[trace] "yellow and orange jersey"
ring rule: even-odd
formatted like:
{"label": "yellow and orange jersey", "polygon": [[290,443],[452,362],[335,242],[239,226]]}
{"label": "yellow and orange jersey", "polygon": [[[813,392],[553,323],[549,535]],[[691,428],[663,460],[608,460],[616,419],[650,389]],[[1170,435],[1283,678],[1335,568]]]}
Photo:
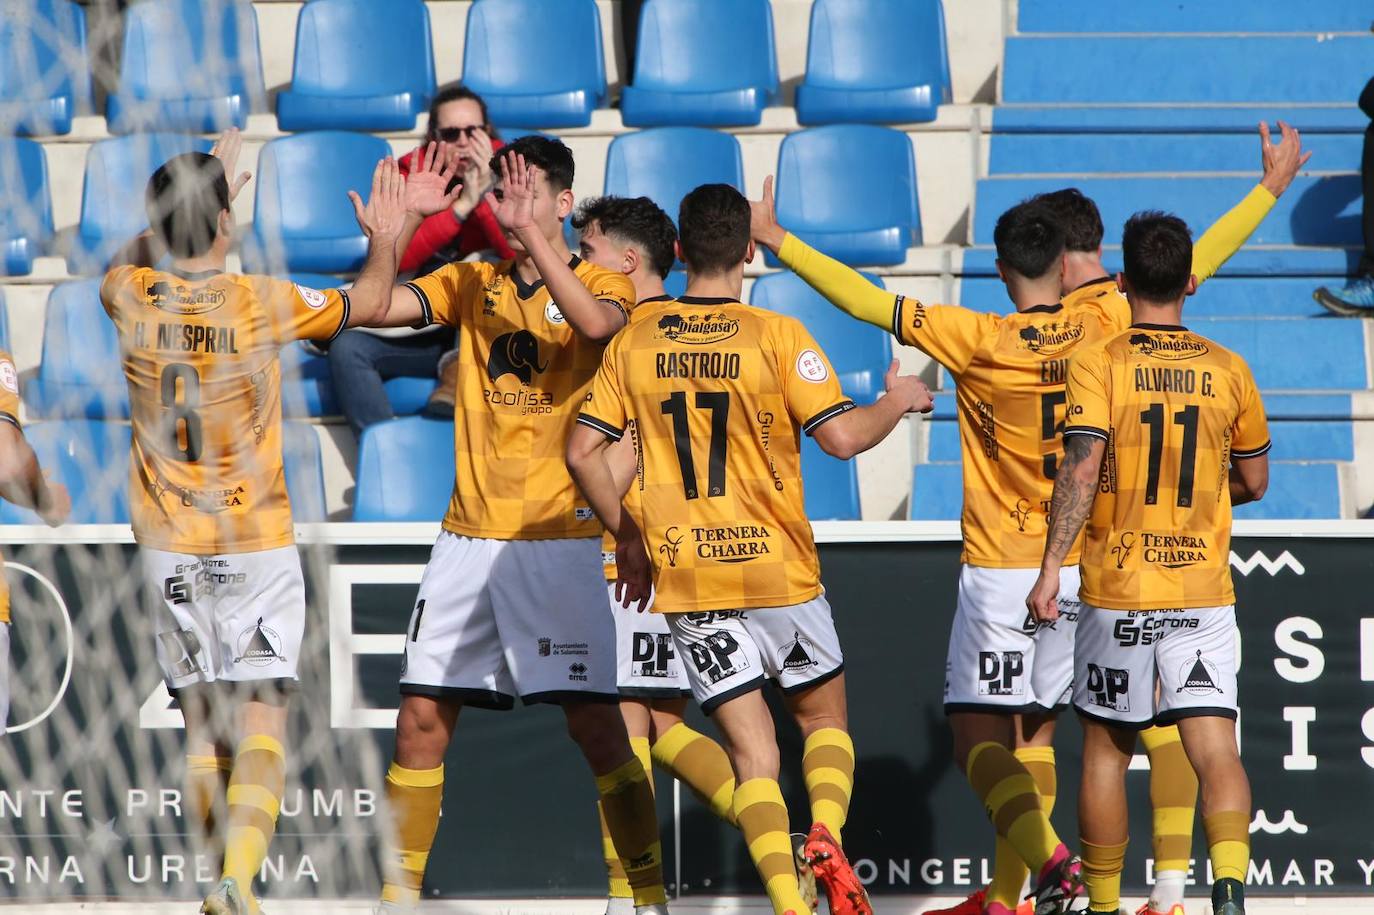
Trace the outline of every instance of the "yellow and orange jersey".
{"label": "yellow and orange jersey", "polygon": [[[1065,410],[1065,384],[1070,357],[1078,348],[1108,336],[1129,322],[1129,313],[1095,299],[1075,306],[1054,303],[1003,316],[952,306],[926,304],[897,296],[892,331],[900,341],[925,351],[948,370],[956,382],[963,470],[963,562],[980,567],[1038,568],[1045,541],[1049,504],[1061,454]],[[1065,563],[1076,563],[1081,544],[1075,544]]]}
{"label": "yellow and orange jersey", "polygon": [[[459,363],[454,430],[456,467],[455,484],[443,528],[458,535],[498,539],[542,539],[599,536],[603,529],[573,483],[565,463],[566,436],[601,361],[605,345],[585,339],[570,327],[542,281],[527,285],[514,272],[514,263],[453,263],[408,284],[420,300],[425,322],[458,326]],[[573,258],[569,265],[593,296],[630,313],[636,299],[630,278]]]}
{"label": "yellow and orange jersey", "polygon": [[[8,422],[19,428],[20,400],[18,382],[18,374],[11,354],[0,349],[0,422]],[[4,562],[0,555],[0,623],[7,623],[11,621],[10,592],[3,572]]]}
{"label": "yellow and orange jersey", "polygon": [[290,545],[294,540],[282,460],[280,348],[297,339],[332,339],[348,324],[349,301],[343,290],[318,291],[273,278],[212,272],[190,275],[126,266],[110,270],[100,288],[103,305],[118,330],[132,416],[131,520],[137,542],[157,549],[201,555],[258,551]]}
{"label": "yellow and orange jersey", "polygon": [[1180,326],[1136,325],[1079,354],[1071,364],[1067,391],[1069,418],[1065,433],[1099,437],[1107,442],[1099,488],[1088,522],[1081,566],[1083,600],[1096,606],[1121,610],[1212,607],[1232,604],[1235,598],[1229,563],[1232,510],[1228,479],[1231,459],[1261,456],[1271,447],[1264,408],[1249,367],[1239,355]]}
{"label": "yellow and orange jersey", "polygon": [[1105,322],[1111,324],[1121,331],[1131,323],[1131,310],[1128,300],[1120,291],[1114,277],[1104,276],[1082,284],[1061,297],[1061,302],[1068,309],[1091,308],[1101,313]]}
{"label": "yellow and orange jersey", "polygon": [[612,341],[578,421],[617,440],[632,419],[639,437],[643,469],[637,482],[641,524],[654,571],[656,612],[683,612],[774,607],[806,602],[820,593],[819,563],[803,500],[798,438],[855,406],[843,393],[831,365],[805,328],[797,320],[727,299],[684,297],[644,312]]}

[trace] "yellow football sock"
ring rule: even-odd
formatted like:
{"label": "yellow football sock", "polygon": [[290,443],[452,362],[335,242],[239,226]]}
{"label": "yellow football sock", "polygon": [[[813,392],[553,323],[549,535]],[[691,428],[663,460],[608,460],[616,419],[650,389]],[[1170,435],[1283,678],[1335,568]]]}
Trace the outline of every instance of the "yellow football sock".
{"label": "yellow football sock", "polygon": [[846,731],[836,728],[823,728],[807,736],[804,742],[802,767],[809,798],[813,823],[822,823],[838,841],[847,817],[853,787],[855,764],[853,742]]}
{"label": "yellow football sock", "polygon": [[1250,853],[1249,834],[1250,814],[1243,811],[1220,811],[1203,817],[1204,830],[1207,836],[1214,881],[1229,878],[1245,883],[1247,877]]}
{"label": "yellow football sock", "polygon": [[798,884],[789,832],[788,813],[778,784],[774,779],[756,778],[741,783],[734,794],[733,807],[736,819],[776,915],[808,915],[809,908],[802,898]]}
{"label": "yellow football sock", "polygon": [[998,834],[1005,837],[1021,858],[1037,876],[1062,845],[1041,805],[1041,800],[1033,778],[1023,764],[1005,747],[990,741],[976,745],[969,753],[967,776],[975,792],[982,802]]}
{"label": "yellow football sock", "polygon": [[[630,898],[633,894],[621,858],[614,845],[600,800],[598,800],[598,812],[602,834],[603,856],[607,868],[609,888],[608,895],[614,898]],[[632,750],[645,768],[651,792],[654,788],[648,739],[641,737],[631,737],[630,742]]]}
{"label": "yellow football sock", "polygon": [[1141,732],[1141,738],[1150,760],[1150,792],[1153,811],[1153,850],[1155,871],[1187,871],[1191,857],[1192,839],[1198,790],[1198,779],[1185,753],[1177,726],[1153,726]]}
{"label": "yellow football sock", "polygon": [[688,787],[722,820],[734,825],[733,798],[735,787],[735,776],[727,754],[717,742],[682,723],[678,723],[661,735],[652,747],[652,760]]}
{"label": "yellow football sock", "polygon": [[1094,912],[1118,912],[1120,907],[1120,884],[1127,846],[1126,842],[1110,845],[1098,845],[1084,840],[1082,844],[1083,875],[1089,898],[1089,909]]}
{"label": "yellow football sock", "polygon": [[383,901],[404,906],[418,905],[428,857],[432,847],[439,820],[443,793],[444,765],[428,770],[411,770],[392,762],[386,778],[386,793],[392,820],[391,846],[394,857],[385,873],[381,897]]}
{"label": "yellow football sock", "polygon": [[[1013,911],[1022,898],[1029,870],[1010,843],[1004,837],[996,836],[992,879],[987,889],[987,902],[1000,904]],[[1013,755],[1024,765],[1034,781],[1041,798],[1041,806],[1047,818],[1052,814],[1057,794],[1057,778],[1054,749],[1050,747],[1025,747],[1014,750]]]}
{"label": "yellow football sock", "polygon": [[284,750],[280,742],[266,735],[252,735],[243,739],[238,747],[227,791],[228,821],[222,876],[234,878],[243,892],[250,896],[253,879],[261,867],[272,838],[285,786],[285,765]]}
{"label": "yellow football sock", "polygon": [[228,757],[187,755],[187,771],[185,793],[186,806],[185,817],[199,831],[199,839],[203,842],[212,842],[215,836],[218,821],[224,814],[225,795],[233,767],[233,759]]}
{"label": "yellow football sock", "polygon": [[596,779],[601,806],[614,847],[621,857],[635,906],[666,903],[666,894],[663,884],[660,843],[656,810],[648,773],[639,756],[635,755],[619,768]]}

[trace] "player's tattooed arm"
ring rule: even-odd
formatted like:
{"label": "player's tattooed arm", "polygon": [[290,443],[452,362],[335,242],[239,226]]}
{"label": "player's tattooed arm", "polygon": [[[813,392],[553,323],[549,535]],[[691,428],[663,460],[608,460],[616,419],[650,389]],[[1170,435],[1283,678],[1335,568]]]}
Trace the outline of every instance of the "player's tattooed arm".
{"label": "player's tattooed arm", "polygon": [[1039,579],[1026,599],[1027,606],[1032,615],[1041,622],[1050,622],[1058,618],[1057,601],[1060,569],[1089,516],[1097,490],[1102,459],[1105,452],[1105,441],[1097,436],[1069,435],[1064,438],[1064,453],[1055,480],[1048,521],[1048,531]]}

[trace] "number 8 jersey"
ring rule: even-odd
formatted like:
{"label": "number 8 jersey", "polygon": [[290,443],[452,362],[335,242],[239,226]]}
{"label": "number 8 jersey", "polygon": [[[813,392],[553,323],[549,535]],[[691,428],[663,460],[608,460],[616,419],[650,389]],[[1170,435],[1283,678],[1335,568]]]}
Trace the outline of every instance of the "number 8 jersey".
{"label": "number 8 jersey", "polygon": [[638,518],[653,566],[656,593],[653,611],[669,613],[778,607],[804,603],[820,594],[819,563],[803,501],[798,438],[855,406],[843,393],[830,363],[805,328],[797,320],[727,299],[686,297],[639,313],[609,344],[579,421],[618,441],[630,419],[635,421],[642,453]]}
{"label": "number 8 jersey", "polygon": [[290,545],[294,540],[282,458],[280,348],[297,339],[331,339],[347,325],[349,303],[343,290],[318,291],[273,278],[218,273],[184,274],[120,266],[107,273],[100,292],[103,305],[117,328],[132,417],[131,519],[136,541],[145,546],[172,552],[202,555],[259,551]]}

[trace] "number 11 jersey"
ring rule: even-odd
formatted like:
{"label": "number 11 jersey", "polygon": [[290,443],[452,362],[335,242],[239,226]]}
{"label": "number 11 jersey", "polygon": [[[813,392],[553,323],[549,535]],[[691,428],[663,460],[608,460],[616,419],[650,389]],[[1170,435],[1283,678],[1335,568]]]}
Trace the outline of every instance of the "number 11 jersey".
{"label": "number 11 jersey", "polygon": [[843,393],[831,365],[809,333],[797,320],[727,299],[686,297],[641,312],[610,343],[578,422],[617,440],[634,419],[642,455],[638,486],[640,523],[654,571],[654,611],[672,613],[778,607],[803,603],[820,595],[819,564],[803,498],[798,438],[855,406]]}
{"label": "number 11 jersey", "polygon": [[349,302],[343,290],[318,291],[277,279],[212,272],[191,275],[125,266],[110,270],[101,286],[101,301],[118,331],[123,368],[129,390],[132,426],[130,509],[135,539],[145,547],[200,556],[276,549],[294,542],[282,457],[280,348],[297,339],[332,339],[347,325]]}

